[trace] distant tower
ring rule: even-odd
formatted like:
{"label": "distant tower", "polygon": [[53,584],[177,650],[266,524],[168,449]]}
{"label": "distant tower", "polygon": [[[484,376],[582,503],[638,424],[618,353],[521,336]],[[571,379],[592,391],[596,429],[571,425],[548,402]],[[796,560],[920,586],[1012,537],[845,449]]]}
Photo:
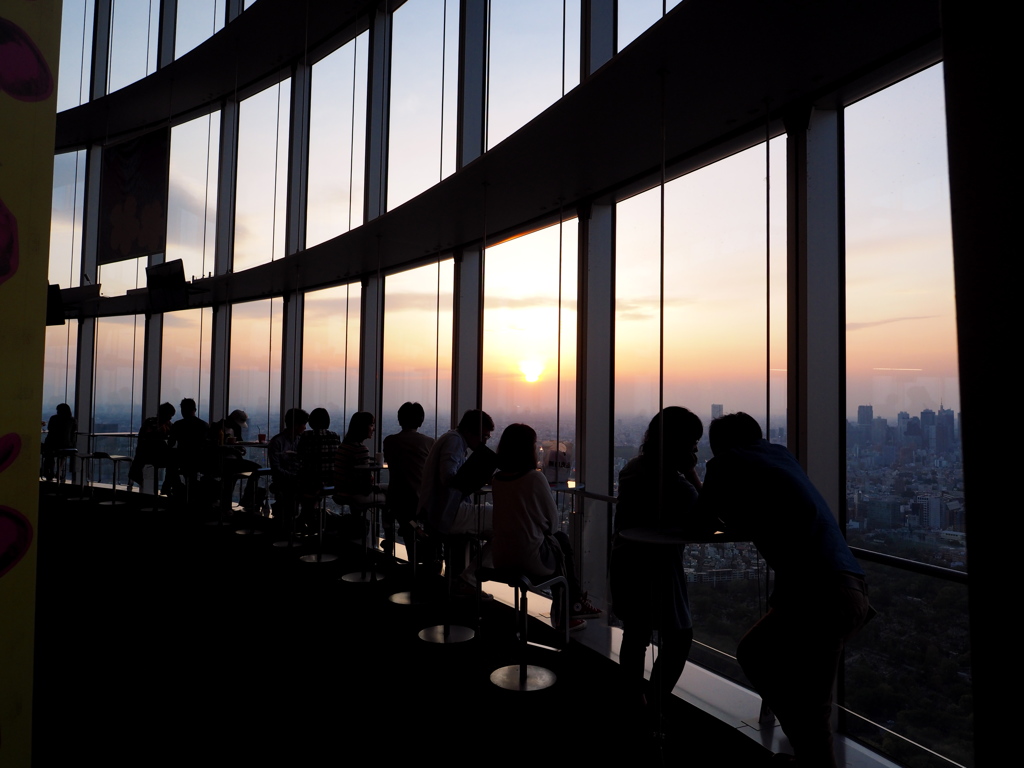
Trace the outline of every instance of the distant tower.
{"label": "distant tower", "polygon": [[873,419],[873,405],[860,405],[858,408],[858,418],[857,423],[861,426],[871,426]]}
{"label": "distant tower", "polygon": [[711,413],[712,419],[716,419],[722,417],[724,414],[724,404],[712,404],[711,409]]}

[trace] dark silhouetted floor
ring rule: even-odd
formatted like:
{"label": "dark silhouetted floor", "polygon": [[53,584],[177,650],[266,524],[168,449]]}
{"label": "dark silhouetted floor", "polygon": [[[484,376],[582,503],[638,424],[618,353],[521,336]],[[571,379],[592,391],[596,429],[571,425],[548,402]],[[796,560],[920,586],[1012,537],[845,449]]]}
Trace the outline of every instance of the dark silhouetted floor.
{"label": "dark silhouetted floor", "polygon": [[[400,575],[374,586],[339,582],[340,575],[358,567],[362,550],[340,540],[329,545],[342,558],[333,564],[302,564],[294,551],[272,547],[272,535],[241,536],[230,527],[207,526],[190,511],[141,512],[137,493],[128,507],[112,508],[43,496],[40,509],[34,709],[34,765],[68,765],[86,760],[106,766],[193,763],[300,765],[314,759],[332,765],[355,760],[389,764],[409,761],[552,765],[578,760],[629,764],[734,767],[766,764],[768,753],[726,725],[675,699],[671,704],[665,740],[654,741],[640,717],[625,705],[615,663],[575,643],[561,655],[537,650],[536,661],[555,670],[559,678],[553,689],[531,693],[506,692],[489,684],[489,672],[516,659],[510,607],[485,604],[481,636],[467,643],[440,647],[417,640],[418,629],[444,620],[444,605],[395,606],[385,598],[404,583]],[[475,607],[459,602],[454,618],[474,624]]]}

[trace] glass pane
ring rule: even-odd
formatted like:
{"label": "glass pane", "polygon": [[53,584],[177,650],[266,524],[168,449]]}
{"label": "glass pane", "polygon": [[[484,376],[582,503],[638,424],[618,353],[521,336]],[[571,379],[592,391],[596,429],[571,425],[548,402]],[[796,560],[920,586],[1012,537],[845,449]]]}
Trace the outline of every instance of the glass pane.
{"label": "glass pane", "polygon": [[667,12],[679,4],[682,0],[629,0],[617,3],[617,50],[620,51],[644,32]]}
{"label": "glass pane", "polygon": [[200,308],[167,313],[163,314],[163,332],[161,366],[160,395],[161,402],[170,402],[177,408],[181,400],[187,397],[196,400],[198,417],[206,419],[210,386],[211,339],[213,311],[209,308]]}
{"label": "glass pane", "polygon": [[214,261],[220,121],[220,112],[215,112],[172,128],[170,148],[166,261],[182,260],[186,280],[203,277],[214,270]]}
{"label": "glass pane", "polygon": [[148,263],[148,257],[142,257],[135,259],[130,259],[99,266],[99,279],[101,286],[101,295],[107,297],[123,295],[129,291],[146,286],[146,274],[145,269]]}
{"label": "glass pane", "polygon": [[390,112],[388,146],[388,208],[393,209],[454,172],[457,113],[459,3],[455,0],[410,0],[393,13]]}
{"label": "glass pane", "polygon": [[308,411],[318,407],[326,408],[331,416],[333,428],[339,432],[344,432],[349,416],[358,409],[358,384],[361,287],[358,283],[305,293],[304,303],[302,387],[302,407]]}
{"label": "glass pane", "polygon": [[[659,384],[664,384],[664,405],[681,405],[695,412],[707,425],[713,416],[742,410],[751,414],[774,442],[786,442],[786,237],[785,142],[780,138],[768,143],[768,158],[763,143],[668,183],[665,189],[665,271],[664,310],[660,309],[660,204],[658,187],[619,203],[616,210],[617,251],[616,296],[615,472],[638,453],[646,427],[659,407]],[[660,319],[664,319],[664,382],[659,381]],[[706,437],[701,443],[701,460],[711,457]],[[770,199],[766,200],[766,163],[770,163]]]}
{"label": "glass pane", "polygon": [[491,148],[539,114],[579,83],[580,0],[565,3],[555,0],[490,0],[487,135],[487,149]]}
{"label": "glass pane", "polygon": [[287,204],[287,154],[289,138],[290,79],[264,90],[240,103],[235,218],[235,233],[233,271],[238,272],[285,256],[285,224]]}
{"label": "glass pane", "polygon": [[435,438],[452,426],[451,393],[454,264],[449,258],[437,264],[431,264],[388,276],[385,281],[382,412],[379,422],[381,435],[386,436],[401,431],[397,416],[398,408],[407,401],[418,402],[423,406],[426,416],[419,432]]}
{"label": "glass pane", "polygon": [[[134,435],[142,424],[142,397],[145,320],[142,315],[96,319],[96,328],[92,431],[99,433],[123,433]],[[132,456],[134,451],[134,440],[127,436],[95,437],[92,443],[93,450]],[[93,461],[93,477],[109,483],[113,475],[110,461]],[[126,471],[120,471],[119,482],[126,482]]]}
{"label": "glass pane", "polygon": [[965,508],[960,433],[958,370],[942,68],[938,65],[849,107],[845,112],[847,276],[847,493],[849,541],[854,545],[957,569],[967,569],[964,541]]}
{"label": "glass pane", "polygon": [[[615,475],[639,452],[647,426],[660,405],[687,407],[705,422],[705,436],[699,444],[699,474],[711,455],[706,429],[714,416],[742,410],[755,417],[772,441],[786,443],[786,234],[785,139],[777,139],[726,158],[668,183],[665,188],[664,300],[662,304],[660,259],[661,205],[659,187],[619,203],[616,208]],[[687,546],[685,563],[695,630],[694,660],[726,677],[748,685],[734,658],[737,644],[745,632],[765,611],[765,566],[752,543]],[[659,377],[661,321],[664,325],[664,377]]]}
{"label": "glass pane", "polygon": [[[47,326],[45,334],[45,345],[42,419],[45,423],[55,412],[56,404],[67,403],[75,410],[77,346],[78,320],[70,319],[62,326]],[[87,425],[81,425],[83,432]]]}
{"label": "glass pane", "polygon": [[157,65],[160,8],[160,0],[111,0],[111,25],[107,93],[112,92],[137,81],[156,71]]}
{"label": "glass pane", "polygon": [[311,247],[362,224],[363,218],[365,135],[366,122],[368,33],[364,33],[314,65],[312,70],[306,247]]}
{"label": "glass pane", "polygon": [[49,257],[48,280],[50,284],[58,284],[65,288],[78,286],[80,282],[82,233],[85,173],[85,150],[55,155]]}
{"label": "glass pane", "polygon": [[871,590],[871,603],[880,614],[846,644],[845,671],[845,731],[904,765],[943,768],[951,764],[973,766],[973,715],[967,586],[870,563],[862,562]]}
{"label": "glass pane", "polygon": [[283,301],[278,298],[232,305],[228,411],[238,409],[245,411],[249,417],[244,439],[254,439],[258,433],[275,434],[281,429],[280,407],[283,311]]}
{"label": "glass pane", "polygon": [[542,460],[547,468],[548,451],[554,450],[556,439],[565,454],[552,464],[550,480],[575,478],[576,353],[576,309],[578,228],[576,219],[568,219],[562,226],[549,227],[486,249],[485,258],[483,374],[483,407],[496,421],[495,446],[505,425],[517,422],[533,426],[545,451]]}
{"label": "glass pane", "polygon": [[89,0],[64,0],[62,7],[62,15],[59,68],[57,90],[57,110],[61,111],[86,103],[90,97],[90,82],[92,73],[91,58],[93,35],[94,3]]}
{"label": "glass pane", "polygon": [[177,0],[177,11],[175,31],[175,59],[182,56],[223,28],[226,12],[225,0]]}

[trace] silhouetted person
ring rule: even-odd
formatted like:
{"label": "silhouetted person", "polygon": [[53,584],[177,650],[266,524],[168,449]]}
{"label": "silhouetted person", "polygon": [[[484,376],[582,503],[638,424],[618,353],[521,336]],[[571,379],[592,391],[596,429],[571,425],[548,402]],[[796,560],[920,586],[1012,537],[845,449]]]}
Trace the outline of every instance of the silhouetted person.
{"label": "silhouetted person", "polygon": [[43,465],[43,475],[47,481],[53,480],[55,473],[57,451],[76,447],[77,435],[77,422],[69,405],[65,403],[61,403],[56,407],[54,415],[48,420],[47,433],[42,445]]}
{"label": "silhouetted person", "polygon": [[388,465],[389,479],[387,491],[387,504],[389,518],[397,522],[400,535],[407,546],[407,555],[412,558],[412,537],[416,534],[411,523],[416,517],[425,463],[430,450],[434,444],[434,439],[422,434],[418,430],[425,418],[424,408],[418,403],[406,402],[398,409],[398,420],[402,430],[398,433],[387,436],[383,442],[383,453]]}
{"label": "silhouetted person", "polygon": [[333,485],[334,478],[336,451],[341,442],[338,433],[329,430],[331,421],[328,411],[323,408],[316,408],[310,412],[308,423],[310,429],[302,434],[296,443],[299,456],[299,479],[301,491],[305,495],[318,496],[323,488]]}
{"label": "silhouetted person", "polygon": [[[148,464],[154,466],[154,472],[158,468],[174,467],[174,459],[168,442],[171,430],[171,421],[177,412],[172,404],[166,402],[159,405],[157,415],[144,420],[138,434],[135,454],[129,469],[129,478],[141,487],[143,483],[143,467]],[[173,472],[168,472],[165,477],[164,490],[173,485]]]}
{"label": "silhouetted person", "polygon": [[797,765],[830,768],[836,765],[831,727],[832,688],[845,640],[857,631],[873,612],[869,605],[863,571],[849,549],[831,510],[788,449],[766,442],[756,421],[745,413],[733,413],[714,420],[708,430],[714,458],[709,461],[697,509],[703,516],[719,518],[732,539],[752,540],[776,576],[768,613],[747,632],[737,648],[737,658],[744,672],[776,716],[795,750]]}
{"label": "silhouetted person", "polygon": [[699,485],[695,472],[697,443],[703,434],[703,426],[699,418],[684,407],[667,407],[651,420],[638,456],[631,460],[620,472],[610,569],[613,610],[623,623],[620,664],[627,681],[641,703],[648,703],[642,692],[645,657],[655,629],[659,632],[660,648],[651,674],[650,689],[655,698],[654,717],[659,715],[663,696],[669,695],[680,677],[687,659],[693,636],[684,565],[684,545],[627,541],[620,533],[632,527],[669,531],[676,530],[693,520]]}
{"label": "silhouetted person", "polygon": [[[248,425],[248,414],[244,411],[237,409],[232,411],[224,419],[211,423],[208,435],[208,459],[205,470],[221,478],[221,504],[230,508],[235,476],[244,472],[252,472],[260,467],[258,463],[245,458],[246,451],[244,447],[236,444],[242,440]],[[249,476],[242,496],[251,506],[255,498],[255,492],[258,482],[257,476]]]}
{"label": "silhouetted person", "polygon": [[335,453],[334,484],[336,493],[372,501],[377,490],[373,482],[373,476],[369,466],[369,451],[364,442],[372,438],[375,430],[375,418],[370,412],[356,412],[351,417],[348,429]]}
{"label": "silhouetted person", "polygon": [[[471,496],[490,480],[497,465],[496,455],[485,445],[494,429],[494,423],[490,416],[481,410],[473,409],[464,414],[457,428],[448,431],[437,440],[431,449],[425,462],[419,504],[418,517],[429,533],[454,534],[474,534],[489,538],[493,529],[492,508],[490,504],[475,504]],[[464,554],[458,561],[453,556],[453,571],[462,573],[462,577],[456,584],[456,589],[464,594],[476,594],[469,586],[474,585],[473,566],[464,568],[466,562]]]}
{"label": "silhouetted person", "polygon": [[[478,528],[477,507],[469,497],[490,480],[497,465],[496,455],[485,446],[494,429],[494,422],[488,414],[480,410],[470,410],[464,414],[457,428],[450,430],[436,440],[426,459],[420,496],[419,515],[429,528],[444,533],[490,532],[492,528],[491,510],[488,504],[484,510],[482,529]],[[472,450],[475,461],[466,465]]]}
{"label": "silhouetted person", "polygon": [[[575,575],[574,553],[568,536],[560,530],[557,509],[551,488],[544,474],[538,469],[537,438],[536,431],[526,424],[511,424],[503,430],[497,451],[498,471],[492,479],[494,532],[491,544],[491,556],[495,568],[511,568],[521,572],[537,584],[557,574],[567,577],[569,596],[569,629],[573,631],[585,628],[587,618],[597,618],[601,612],[589,602]],[[561,628],[565,617],[560,615],[562,585],[555,585],[552,604],[552,615],[555,628]]]}
{"label": "silhouetted person", "polygon": [[267,450],[272,480],[272,490],[275,497],[274,518],[289,519],[297,514],[299,500],[299,480],[300,462],[297,447],[300,436],[305,431],[309,416],[302,408],[291,408],[284,414],[285,429],[270,439]]}
{"label": "silhouetted person", "polygon": [[197,405],[193,398],[183,398],[180,403],[181,418],[171,424],[168,445],[173,449],[173,461],[178,475],[183,475],[195,482],[209,430],[209,425],[197,416]]}

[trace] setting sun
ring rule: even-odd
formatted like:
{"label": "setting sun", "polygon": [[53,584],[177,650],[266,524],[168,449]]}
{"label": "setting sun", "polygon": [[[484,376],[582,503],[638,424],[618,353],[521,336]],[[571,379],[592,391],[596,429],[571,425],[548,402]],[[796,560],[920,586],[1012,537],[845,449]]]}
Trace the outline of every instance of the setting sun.
{"label": "setting sun", "polygon": [[543,362],[528,360],[520,362],[520,370],[524,375],[526,382],[534,383],[538,381],[544,369]]}

